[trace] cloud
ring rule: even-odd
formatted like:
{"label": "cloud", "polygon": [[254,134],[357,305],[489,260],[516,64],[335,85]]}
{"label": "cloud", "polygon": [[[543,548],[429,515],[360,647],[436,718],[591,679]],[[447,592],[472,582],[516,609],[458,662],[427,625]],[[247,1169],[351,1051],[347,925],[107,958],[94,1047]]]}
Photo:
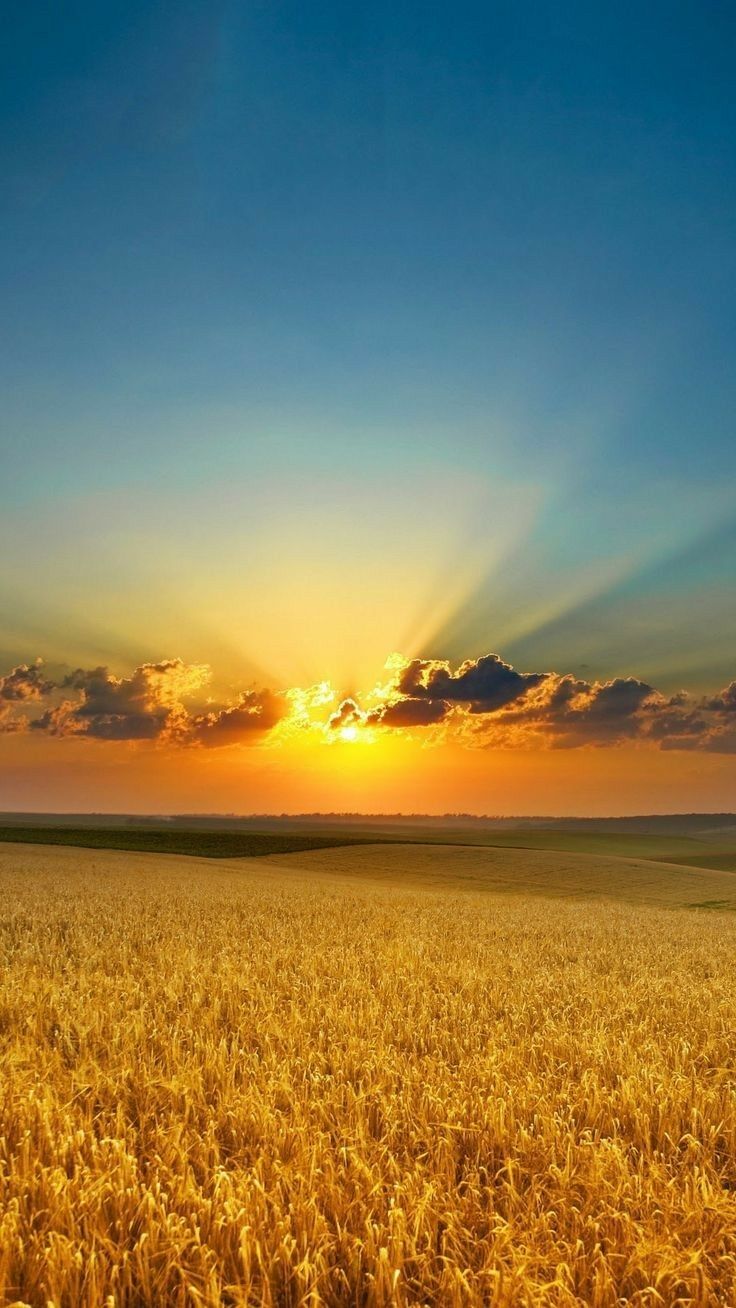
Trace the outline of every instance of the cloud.
{"label": "cloud", "polygon": [[75,710],[77,706],[74,701],[64,700],[63,702],[46,710],[38,717],[31,719],[28,725],[31,730],[44,733],[51,736],[67,736],[88,734],[84,724],[75,717]]}
{"label": "cloud", "polygon": [[28,720],[26,716],[18,715],[16,710],[37,702],[54,689],[54,683],[43,675],[43,661],[39,659],[33,664],[20,664],[11,669],[8,673],[0,677],[0,734],[12,734],[22,732],[27,729]]}
{"label": "cloud", "polygon": [[[33,719],[15,719],[35,731],[57,737],[82,737],[108,741],[156,741],[182,745],[225,746],[272,729],[289,709],[283,697],[268,690],[242,690],[234,703],[210,707],[202,706],[201,693],[211,675],[208,665],[188,664],[178,658],[140,664],[129,676],[117,676],[106,666],[76,669],[56,685],[36,677],[30,684],[42,686],[38,694],[25,690],[25,699],[38,698],[55,690],[64,693],[64,698]],[[17,674],[35,671],[22,667],[0,681],[0,686],[12,683],[16,699],[28,679]]]}
{"label": "cloud", "polygon": [[104,740],[153,740],[186,736],[190,722],[182,700],[197,692],[210,677],[209,668],[203,665],[189,665],[177,659],[139,665],[129,677],[116,677],[105,665],[87,670],[78,668],[62,681],[61,688],[80,692],[81,699],[67,700],[31,722],[32,728],[54,735],[81,735]]}
{"label": "cloud", "polygon": [[516,710],[505,713],[501,720],[505,723],[517,721],[546,733],[551,743],[558,747],[573,747],[580,744],[616,744],[642,735],[646,721],[646,712],[655,712],[661,700],[652,686],[635,678],[616,678],[607,682],[589,682],[567,675],[549,674],[538,693],[525,697]]}
{"label": "cloud", "polygon": [[736,754],[736,729],[733,728],[727,731],[711,732],[701,741],[700,747],[708,753]]}
{"label": "cloud", "polygon": [[337,731],[350,725],[362,725],[366,720],[366,715],[352,697],[348,697],[340,703],[338,707],[327,720],[326,727],[328,731]]}
{"label": "cloud", "polygon": [[704,706],[715,713],[727,715],[736,715],[736,680],[731,683],[714,697],[704,701]]}
{"label": "cloud", "polygon": [[10,714],[8,710],[0,706],[0,735],[5,735],[20,734],[28,730],[28,719],[23,716],[14,716]]}
{"label": "cloud", "polygon": [[444,720],[451,710],[451,706],[444,700],[409,698],[402,698],[394,702],[385,704],[367,715],[366,720],[369,725],[400,728],[422,727],[436,724]]}
{"label": "cloud", "polygon": [[661,739],[660,748],[665,751],[681,750],[686,751],[698,751],[707,753],[736,754],[736,729],[732,728],[730,730],[714,731],[706,730],[701,735],[681,736],[669,736]]}
{"label": "cloud", "polygon": [[407,663],[400,675],[397,689],[402,696],[467,705],[473,714],[492,712],[513,701],[544,680],[547,673],[520,673],[495,654],[489,654],[476,660],[467,660],[453,673],[448,661],[415,659]]}
{"label": "cloud", "polygon": [[493,652],[453,668],[447,660],[390,658],[390,682],[367,695],[367,708],[349,696],[324,720],[336,696],[327,682],[304,689],[241,688],[230,702],[214,704],[203,699],[203,688],[211,677],[209,666],[170,659],[140,664],[129,675],[117,676],[108,667],[78,668],[58,682],[46,676],[42,662],[20,663],[0,678],[0,734],[35,732],[53,736],[214,748],[261,741],[276,729],[276,738],[315,729],[331,740],[345,727],[363,726],[382,731],[419,732],[434,740],[446,739],[474,749],[613,747],[635,742],[664,750],[736,753],[736,679],[714,695],[695,697],[683,690],[667,697],[647,682],[633,676],[591,681],[569,673],[520,671]]}
{"label": "cloud", "polygon": [[288,708],[283,696],[266,690],[242,692],[235,704],[199,715],[192,719],[188,731],[189,738],[208,747],[223,746],[238,743],[256,733],[267,733],[286,715]]}
{"label": "cloud", "polygon": [[520,672],[493,653],[474,660],[466,660],[454,672],[446,660],[393,660],[394,680],[384,691],[384,701],[371,711],[367,719],[373,726],[398,729],[431,728],[439,724],[459,743],[472,747],[515,748],[564,748],[617,746],[629,742],[644,742],[659,748],[736,753],[736,682],[709,699],[694,700],[684,691],[666,698],[647,682],[635,677],[617,677],[607,681],[589,681],[569,674]]}
{"label": "cloud", "polygon": [[0,700],[4,703],[17,703],[38,700],[54,688],[54,683],[43,676],[42,669],[43,665],[40,659],[31,665],[19,664],[4,676],[0,677]]}

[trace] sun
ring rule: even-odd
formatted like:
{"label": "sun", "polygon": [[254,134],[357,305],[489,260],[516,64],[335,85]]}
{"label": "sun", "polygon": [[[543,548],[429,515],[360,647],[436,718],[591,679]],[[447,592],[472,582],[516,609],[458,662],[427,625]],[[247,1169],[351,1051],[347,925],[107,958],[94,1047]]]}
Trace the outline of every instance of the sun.
{"label": "sun", "polygon": [[353,724],[347,724],[339,729],[339,738],[343,741],[349,743],[353,743],[358,740],[359,733],[357,727]]}

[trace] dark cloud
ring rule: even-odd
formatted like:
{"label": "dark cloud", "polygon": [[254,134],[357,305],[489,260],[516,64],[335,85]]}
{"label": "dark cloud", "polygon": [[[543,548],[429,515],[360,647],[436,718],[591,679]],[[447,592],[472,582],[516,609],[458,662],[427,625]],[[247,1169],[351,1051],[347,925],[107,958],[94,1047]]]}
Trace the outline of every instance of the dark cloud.
{"label": "dark cloud", "polygon": [[709,733],[702,743],[701,747],[707,752],[713,753],[732,754],[736,754],[736,732],[733,728],[727,731]]}
{"label": "dark cloud", "polygon": [[736,727],[729,726],[729,715],[736,715],[736,682],[709,700],[694,701],[683,691],[666,698],[649,683],[634,677],[616,678],[606,682],[587,681],[571,674],[519,672],[492,653],[474,661],[466,661],[454,672],[445,661],[415,659],[401,668],[384,704],[368,714],[371,725],[398,729],[432,725],[447,721],[458,738],[471,746],[576,748],[582,746],[614,746],[630,741],[646,741],[659,748],[736,752]]}
{"label": "dark cloud", "polygon": [[129,677],[117,677],[104,665],[89,670],[78,668],[62,681],[62,689],[81,692],[81,698],[76,701],[69,700],[34,721],[32,727],[57,735],[82,735],[105,740],[153,740],[186,734],[188,719],[182,702],[183,698],[197,691],[207,677],[207,669],[175,659],[139,665]]}
{"label": "dark cloud", "polygon": [[523,743],[522,733],[527,732],[530,744],[534,740],[560,748],[567,748],[585,744],[616,744],[644,733],[646,713],[656,709],[662,699],[649,684],[634,678],[616,678],[609,682],[588,682],[569,674],[561,675],[550,673],[524,696],[495,714],[487,729],[487,738],[491,744],[497,737],[505,741]]}
{"label": "dark cloud", "polygon": [[[59,688],[68,693],[63,702],[52,706],[29,724],[33,730],[56,736],[80,736],[109,741],[164,741],[183,745],[199,744],[211,747],[231,744],[254,734],[267,732],[284,716],[286,705],[284,698],[266,690],[243,691],[234,703],[196,710],[196,701],[201,699],[201,688],[209,677],[209,669],[201,665],[189,665],[178,659],[141,664],[127,677],[116,677],[106,665],[88,669],[78,668],[65,677]],[[194,699],[195,709],[186,705]],[[69,692],[77,692],[77,698],[70,697]]]}
{"label": "dark cloud", "polygon": [[617,724],[624,720],[632,719],[655,694],[654,688],[646,683],[633,678],[617,678],[612,681],[595,686],[591,691],[589,703],[583,711],[584,718],[598,726],[609,722]]}
{"label": "dark cloud", "polygon": [[167,719],[166,713],[115,713],[90,715],[84,705],[80,706],[71,701],[65,701],[60,705],[45,712],[30,723],[32,729],[56,736],[86,736],[103,740],[154,740],[162,735]]}
{"label": "dark cloud", "polygon": [[0,679],[0,701],[7,703],[16,703],[32,701],[36,701],[42,698],[54,688],[54,682],[44,677],[42,670],[42,663],[39,659],[32,665],[22,664],[18,665]]}
{"label": "dark cloud", "polygon": [[[382,703],[365,712],[353,697],[345,698],[325,723],[328,734],[362,724],[386,731],[439,728],[471,747],[514,748],[612,746],[637,741],[665,750],[736,753],[736,680],[714,695],[696,698],[684,691],[665,697],[648,683],[635,677],[618,677],[601,683],[570,674],[518,671],[494,653],[452,667],[444,660],[416,659],[400,665]],[[258,687],[240,692],[232,703],[206,704],[202,689],[210,669],[172,659],[141,664],[127,676],[115,676],[108,667],[78,668],[58,683],[45,676],[41,662],[17,665],[0,678],[0,734],[33,731],[55,736],[86,737],[109,741],[162,741],[173,744],[213,747],[259,740],[290,714],[293,696]],[[292,715],[289,727],[306,725]]]}
{"label": "dark cloud", "polygon": [[736,729],[732,727],[727,729],[717,729],[713,730],[706,728],[701,734],[685,735],[673,735],[661,738],[660,749],[667,751],[682,750],[726,754],[736,754]]}
{"label": "dark cloud", "polygon": [[337,709],[332,713],[327,722],[327,730],[336,731],[351,725],[362,725],[367,717],[353,698],[349,697],[342,701]]}
{"label": "dark cloud", "polygon": [[399,728],[419,727],[432,725],[443,721],[452,707],[444,700],[404,698],[382,706],[367,715],[366,722],[370,725]]}
{"label": "dark cloud", "polygon": [[38,659],[34,664],[20,664],[11,669],[8,673],[0,677],[0,734],[16,734],[26,731],[28,727],[28,716],[21,710],[36,704],[54,689],[54,682],[44,676],[42,660]]}
{"label": "dark cloud", "polygon": [[188,734],[191,739],[208,747],[224,746],[237,743],[256,733],[264,733],[270,730],[285,716],[287,705],[283,697],[266,690],[243,692],[235,704],[196,716],[191,721]]}
{"label": "dark cloud", "polygon": [[28,718],[24,716],[13,716],[7,710],[0,706],[0,735],[10,735],[23,733],[28,730]]}
{"label": "dark cloud", "polygon": [[520,673],[494,653],[475,660],[467,660],[453,673],[447,661],[414,659],[401,672],[397,688],[402,696],[467,705],[472,714],[492,713],[520,697],[544,680],[547,674],[539,673]]}
{"label": "dark cloud", "polygon": [[732,681],[727,687],[714,697],[703,701],[703,706],[713,712],[726,715],[732,714],[736,715],[736,681]]}
{"label": "dark cloud", "polygon": [[617,678],[605,683],[588,683],[569,676],[553,676],[544,686],[541,693],[522,702],[516,712],[512,710],[502,715],[504,721],[530,726],[557,747],[573,747],[581,745],[616,745],[631,740],[645,741],[666,750],[701,750],[711,752],[733,752],[736,733],[723,719],[729,712],[730,687],[709,700],[695,701],[683,691],[666,698],[649,684],[634,678]]}
{"label": "dark cloud", "polygon": [[47,710],[38,717],[30,720],[29,725],[31,730],[45,733],[51,736],[65,736],[86,734],[85,726],[75,718],[74,713],[76,705],[73,701],[65,700],[60,704]]}
{"label": "dark cloud", "polygon": [[647,725],[647,735],[650,739],[669,743],[667,747],[672,747],[672,742],[683,738],[696,739],[705,735],[709,729],[709,724],[705,715],[700,711],[677,706],[673,707],[669,704],[653,711]]}
{"label": "dark cloud", "polygon": [[572,696],[569,686],[559,687],[561,694],[552,698],[548,711],[543,720],[559,735],[561,744],[573,744],[588,742],[614,744],[642,735],[643,725],[642,710],[653,705],[654,687],[634,678],[617,678],[607,683],[574,683]]}

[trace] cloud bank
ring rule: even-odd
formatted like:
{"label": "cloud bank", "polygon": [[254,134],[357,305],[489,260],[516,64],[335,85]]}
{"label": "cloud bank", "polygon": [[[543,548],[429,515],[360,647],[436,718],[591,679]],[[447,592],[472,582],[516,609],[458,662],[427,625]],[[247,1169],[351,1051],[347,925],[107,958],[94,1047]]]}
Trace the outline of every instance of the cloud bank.
{"label": "cloud bank", "polygon": [[32,665],[20,664],[0,679],[0,733],[32,732],[54,737],[80,737],[105,741],[143,741],[182,745],[228,745],[256,739],[271,730],[288,710],[284,698],[268,690],[242,690],[231,704],[202,703],[202,693],[211,676],[208,666],[188,664],[177,658],[141,664],[127,676],[116,676],[108,667],[78,668],[56,681],[44,675],[41,660]]}
{"label": "cloud bank", "polygon": [[608,681],[586,681],[570,674],[519,672],[494,653],[464,662],[454,671],[447,661],[422,659],[402,661],[380,704],[367,714],[369,724],[385,728],[441,728],[445,735],[471,747],[506,748],[561,748],[618,746],[628,742],[643,742],[659,748],[736,753],[736,681],[712,697],[694,697],[683,691],[673,696],[665,696],[648,683],[634,677],[618,677]]}
{"label": "cloud bank", "polygon": [[645,681],[632,676],[588,681],[568,673],[519,671],[493,652],[453,668],[447,660],[390,658],[391,681],[379,690],[341,700],[325,682],[314,688],[240,688],[229,701],[217,702],[204,694],[212,676],[208,666],[188,664],[177,658],[143,663],[127,675],[117,675],[107,667],[78,668],[55,679],[48,675],[41,660],[19,664],[0,677],[0,734],[30,732],[40,736],[84,738],[110,742],[150,742],[176,747],[211,748],[246,745],[305,731],[317,732],[323,740],[339,740],[341,729],[354,726],[373,739],[392,732],[415,734],[422,740],[451,741],[468,748],[539,749],[604,748],[636,743],[659,749],[736,754],[736,680],[715,694],[695,696],[685,691],[667,697]]}

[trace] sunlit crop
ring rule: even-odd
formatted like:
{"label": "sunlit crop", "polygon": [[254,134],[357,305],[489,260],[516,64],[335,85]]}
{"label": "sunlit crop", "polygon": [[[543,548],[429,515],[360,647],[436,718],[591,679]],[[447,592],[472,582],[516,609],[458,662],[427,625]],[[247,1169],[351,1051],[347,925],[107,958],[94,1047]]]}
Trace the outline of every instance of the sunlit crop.
{"label": "sunlit crop", "polygon": [[284,864],[231,867],[145,855],[7,848],[0,864],[0,1303],[66,1308],[135,1305],[503,1305],[507,1306],[724,1305],[736,1303],[736,918],[733,914],[446,889],[422,890],[319,877],[293,872]]}

